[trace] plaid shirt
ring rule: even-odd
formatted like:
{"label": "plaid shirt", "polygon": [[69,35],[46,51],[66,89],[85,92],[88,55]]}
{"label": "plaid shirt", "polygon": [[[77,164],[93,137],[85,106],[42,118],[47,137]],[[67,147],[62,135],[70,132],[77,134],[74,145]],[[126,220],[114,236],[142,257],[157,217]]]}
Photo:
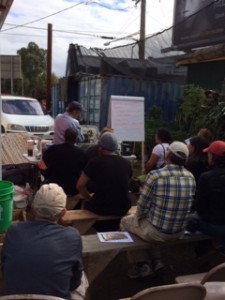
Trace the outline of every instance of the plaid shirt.
{"label": "plaid shirt", "polygon": [[158,230],[164,233],[173,234],[180,232],[184,229],[188,212],[189,213],[195,191],[196,185],[194,177],[191,173],[182,166],[170,164],[160,169],[149,172],[146,178],[143,189],[137,204],[137,211],[138,219],[147,218],[152,225]]}

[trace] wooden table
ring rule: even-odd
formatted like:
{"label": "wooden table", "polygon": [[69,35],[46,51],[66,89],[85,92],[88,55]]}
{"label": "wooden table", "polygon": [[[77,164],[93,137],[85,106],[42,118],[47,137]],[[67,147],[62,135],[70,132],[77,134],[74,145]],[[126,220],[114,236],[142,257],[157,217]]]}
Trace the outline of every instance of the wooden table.
{"label": "wooden table", "polygon": [[225,298],[225,282],[206,282],[204,285],[207,291],[207,292],[206,296],[204,300],[224,300]]}
{"label": "wooden table", "polygon": [[24,152],[23,157],[27,159],[28,162],[33,163],[37,163],[40,161],[40,157],[38,160],[36,157],[32,156],[27,156],[29,155],[25,153]]}

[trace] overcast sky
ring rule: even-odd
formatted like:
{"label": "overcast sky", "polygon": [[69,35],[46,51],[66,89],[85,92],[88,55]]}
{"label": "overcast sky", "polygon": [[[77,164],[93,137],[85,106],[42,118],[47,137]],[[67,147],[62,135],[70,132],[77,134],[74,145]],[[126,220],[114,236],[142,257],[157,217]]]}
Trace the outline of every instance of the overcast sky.
{"label": "overcast sky", "polygon": [[[28,45],[30,41],[34,42],[41,48],[47,49],[47,32],[48,24],[52,24],[53,33],[52,58],[52,70],[58,77],[63,77],[65,74],[67,55],[70,43],[82,45],[88,48],[93,47],[104,48],[109,47],[114,47],[122,44],[132,43],[132,39],[128,39],[111,42],[110,46],[103,45],[112,40],[100,38],[103,36],[113,37],[119,39],[124,36],[138,32],[140,28],[140,3],[136,6],[134,0],[47,0],[14,0],[9,13],[0,32],[0,55],[16,55],[17,50]],[[160,31],[172,25],[173,19],[173,10],[174,0],[146,0],[146,35]]]}

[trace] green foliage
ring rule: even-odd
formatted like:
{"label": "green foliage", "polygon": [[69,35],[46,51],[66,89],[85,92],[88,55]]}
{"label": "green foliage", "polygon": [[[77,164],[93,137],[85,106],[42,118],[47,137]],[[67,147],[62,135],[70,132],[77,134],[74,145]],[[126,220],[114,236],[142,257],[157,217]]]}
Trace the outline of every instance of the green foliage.
{"label": "green foliage", "polygon": [[[47,86],[46,88],[47,78],[47,50],[40,48],[35,42],[30,42],[26,48],[24,47],[16,52],[21,56],[22,68],[23,77],[24,93],[27,97],[28,96],[34,97],[39,99],[46,98],[46,92]],[[53,72],[52,76],[52,80],[56,83],[57,81],[57,77]]]}
{"label": "green foliage", "polygon": [[182,141],[191,136],[196,135],[201,128],[208,128],[212,133],[215,139],[220,139],[225,140],[225,102],[223,98],[221,98],[216,102],[207,101],[204,89],[198,86],[190,85],[185,87],[183,99],[177,104],[177,112],[175,120],[168,122],[161,119],[161,111],[158,107],[153,107],[145,121],[145,132],[146,152],[150,153],[155,144],[155,135],[157,128],[164,127],[170,130],[173,140],[177,140]]}
{"label": "green foliage", "polygon": [[177,118],[181,131],[187,132],[187,136],[191,136],[195,134],[202,128],[208,128],[212,133],[215,139],[225,139],[225,103],[224,99],[220,98],[217,102],[213,102],[207,101],[207,98],[205,96],[205,90],[199,86],[190,85],[185,88],[184,92],[184,96],[181,103],[179,107],[178,106]]}
{"label": "green foliage", "polygon": [[161,119],[161,110],[158,108],[154,106],[151,110],[149,114],[149,117],[145,119],[145,140],[147,148],[149,150],[148,148],[152,148],[154,146],[155,142],[155,133],[157,128],[162,127],[162,123],[163,123]]}
{"label": "green foliage", "polygon": [[21,79],[13,79],[13,83],[11,80],[12,79],[2,79],[1,82],[1,92],[4,94],[10,94],[21,95],[22,93],[22,83]]}
{"label": "green foliage", "polygon": [[198,125],[197,123],[195,128],[200,128],[205,127],[209,129],[212,133],[215,139],[220,139],[225,140],[225,102],[223,101],[222,101],[217,104],[213,106],[209,105],[206,107],[204,113],[202,117],[202,125],[201,127],[197,127]]}
{"label": "green foliage", "polygon": [[186,131],[189,136],[195,133],[196,133],[196,128],[200,128],[205,127],[203,124],[203,117],[205,112],[205,108],[208,104],[204,93],[204,89],[200,87],[192,85],[189,85],[184,88],[184,96],[180,105],[178,109],[177,117],[181,130]]}
{"label": "green foliage", "polygon": [[179,127],[178,123],[176,120],[170,121],[166,121],[162,120],[160,107],[158,108],[154,106],[151,110],[148,117],[145,120],[145,134],[146,152],[149,153],[155,145],[155,134],[158,128],[163,127],[167,128],[171,133],[173,140],[178,140],[182,141],[187,137],[186,132],[182,131]]}

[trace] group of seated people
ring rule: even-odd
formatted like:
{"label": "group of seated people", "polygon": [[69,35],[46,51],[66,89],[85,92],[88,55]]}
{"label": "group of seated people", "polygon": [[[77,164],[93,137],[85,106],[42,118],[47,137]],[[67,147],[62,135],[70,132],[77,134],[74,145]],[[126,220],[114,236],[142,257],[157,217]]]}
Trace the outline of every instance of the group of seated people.
{"label": "group of seated people", "polygon": [[97,145],[91,145],[87,150],[83,150],[82,148],[75,144],[77,135],[75,129],[67,128],[64,135],[66,141],[60,144],[55,144],[45,151],[39,165],[42,173],[45,179],[45,183],[56,183],[62,187],[67,196],[67,209],[80,208],[81,202],[78,203],[78,207],[74,205],[79,199],[82,199],[82,207],[101,215],[124,215],[129,209],[131,205],[128,195],[128,182],[132,175],[132,168],[130,162],[118,154],[118,144],[116,136],[111,132],[111,128],[104,128],[102,132]]}
{"label": "group of seated people", "polygon": [[[122,218],[121,223],[121,229],[135,233],[143,239],[151,242],[152,240],[163,241],[181,238],[184,234],[191,211],[198,220],[198,225],[195,229],[205,234],[219,238],[223,246],[225,245],[225,219],[223,218],[225,210],[225,142],[221,140],[213,141],[208,130],[204,129],[200,130],[197,134],[184,142],[175,141],[171,143],[171,138],[170,134],[166,128],[160,128],[156,133],[155,139],[156,143],[146,164],[146,173],[140,196],[137,205],[137,211],[136,215]],[[160,257],[159,249],[155,248],[150,255],[150,257],[143,252],[128,253],[128,258],[131,264],[128,274],[131,278],[143,277],[151,275],[164,267]]]}
{"label": "group of seated people", "polygon": [[[116,215],[123,216],[114,229],[121,229],[135,234],[148,242],[157,241],[161,242],[183,238],[187,218],[191,210],[198,214],[200,221],[199,230],[204,233],[218,237],[225,243],[225,142],[221,140],[215,141],[210,141],[198,135],[190,138],[187,142],[171,141],[166,128],[160,128],[156,134],[156,146],[146,164],[146,175],[137,204],[137,210],[134,215],[124,216],[129,209],[131,205],[128,195],[129,180],[132,176],[132,168],[129,161],[118,154],[118,145],[116,135],[109,130],[101,135],[93,158],[88,158],[87,154],[75,144],[77,131],[68,127],[64,135],[65,141],[60,144],[56,144],[46,150],[39,165],[46,180],[35,195],[32,207],[35,220],[11,225],[7,232],[2,253],[2,263],[5,294],[22,293],[35,293],[52,295],[68,299],[83,299],[87,285],[82,270],[82,248],[81,237],[75,229],[58,225],[67,208],[72,209],[78,195],[82,197],[82,207],[101,215]],[[128,277],[133,278],[152,276],[164,267],[159,250],[156,246],[150,254],[143,251],[137,251],[127,254],[129,264]]]}

